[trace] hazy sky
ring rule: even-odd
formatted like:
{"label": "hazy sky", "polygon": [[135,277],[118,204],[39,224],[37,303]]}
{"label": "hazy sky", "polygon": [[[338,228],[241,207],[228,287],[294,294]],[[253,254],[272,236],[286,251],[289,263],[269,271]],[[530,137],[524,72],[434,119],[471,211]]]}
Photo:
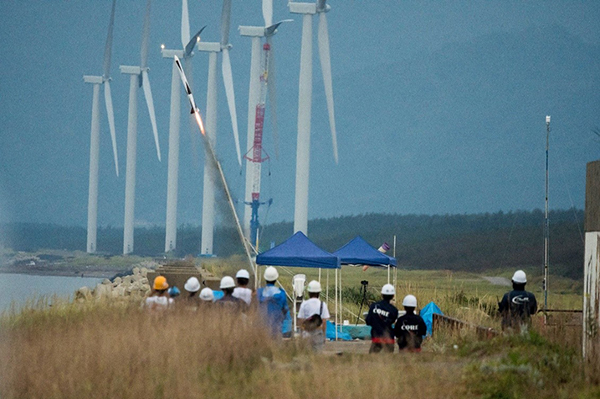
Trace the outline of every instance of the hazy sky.
{"label": "hazy sky", "polygon": [[[600,144],[590,130],[600,125],[600,71],[597,56],[600,52],[600,1],[436,1],[332,0],[328,15],[339,148],[339,165],[333,161],[316,41],[314,47],[312,148],[309,219],[374,212],[413,213],[462,213],[543,208],[545,115],[552,114],[551,165],[551,208],[584,207],[585,163],[598,158]],[[0,2],[0,54],[0,221],[47,222],[82,226],[86,224],[92,87],[81,80],[84,74],[101,75],[111,0],[32,1],[6,0]],[[155,0],[152,5],[149,63],[163,161],[158,163],[143,95],[139,92],[136,224],[165,224],[171,62],[161,57],[159,46],[180,47],[181,4],[177,1]],[[265,128],[265,147],[272,160],[263,165],[263,198],[274,198],[273,206],[260,218],[270,222],[293,219],[298,85],[301,19],[287,11],[287,1],[275,0],[274,20],[292,18],[296,21],[281,27],[273,42],[276,50],[279,118],[279,158],[275,154],[269,123]],[[145,0],[117,2],[111,73],[121,176],[115,177],[107,119],[101,95],[99,225],[123,225],[128,88],[129,78],[119,73],[118,66],[138,64]],[[240,135],[245,148],[250,39],[238,36],[238,25],[263,25],[260,0],[233,0],[230,38]],[[200,142],[194,143],[182,122],[178,223],[201,224],[202,154]],[[237,164],[223,86],[219,80],[218,150],[235,197],[243,198],[244,179]],[[189,0],[192,32],[207,24],[202,40],[218,42],[221,1]],[[206,102],[207,55],[196,53],[194,60],[194,87],[198,104],[204,110]]]}

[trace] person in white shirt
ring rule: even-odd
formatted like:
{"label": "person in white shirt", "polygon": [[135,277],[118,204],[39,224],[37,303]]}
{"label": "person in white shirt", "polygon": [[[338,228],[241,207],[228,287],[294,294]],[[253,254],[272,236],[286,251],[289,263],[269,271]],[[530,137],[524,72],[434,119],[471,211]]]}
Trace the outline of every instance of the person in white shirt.
{"label": "person in white shirt", "polygon": [[304,337],[310,340],[310,344],[314,351],[319,352],[323,350],[326,338],[326,330],[327,320],[331,317],[326,303],[322,302],[319,298],[321,290],[321,285],[318,281],[314,280],[308,284],[307,290],[309,295],[309,299],[302,302],[298,313],[298,317]]}
{"label": "person in white shirt", "polygon": [[197,295],[200,290],[201,286],[200,282],[199,282],[198,278],[193,276],[188,279],[185,284],[184,288],[188,294],[182,298],[186,308],[193,311],[197,311],[200,301],[199,296]]}
{"label": "person in white shirt", "polygon": [[153,290],[151,294],[144,302],[146,308],[153,310],[164,310],[173,304],[173,298],[170,298],[167,291],[169,286],[165,277],[163,276],[158,276],[154,279]]}
{"label": "person in white shirt", "polygon": [[248,271],[244,269],[240,269],[236,274],[237,287],[233,290],[233,296],[242,300],[248,305],[250,305],[253,291],[248,287],[250,277]]}

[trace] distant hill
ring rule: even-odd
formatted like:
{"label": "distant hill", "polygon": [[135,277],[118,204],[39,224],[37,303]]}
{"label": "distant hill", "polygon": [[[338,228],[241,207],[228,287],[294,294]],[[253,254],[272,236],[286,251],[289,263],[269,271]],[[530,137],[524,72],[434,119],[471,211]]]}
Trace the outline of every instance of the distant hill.
{"label": "distant hill", "polygon": [[[492,269],[543,266],[544,254],[543,230],[544,216],[542,210],[505,212],[465,215],[418,215],[370,214],[313,220],[309,222],[309,236],[316,244],[329,251],[334,251],[359,234],[375,248],[387,241],[392,246],[394,234],[397,238],[396,254],[400,267],[412,269],[447,269],[479,272]],[[572,278],[581,278],[583,274],[583,210],[572,210],[551,211],[550,262],[553,273]],[[1,225],[0,245],[16,251],[35,251],[46,249],[84,250],[86,245],[86,232],[84,228],[42,224],[18,224]],[[147,256],[163,256],[165,230],[162,226],[135,230],[135,254]],[[243,253],[236,231],[231,228],[218,228],[215,234],[215,251],[220,257]],[[177,256],[199,253],[201,228],[193,226],[180,226],[178,230],[178,241]],[[98,247],[104,254],[121,254],[123,232],[122,228],[105,227],[98,230]],[[261,250],[267,250],[271,243],[280,244],[292,234],[292,222],[284,222],[266,226],[261,237]]]}

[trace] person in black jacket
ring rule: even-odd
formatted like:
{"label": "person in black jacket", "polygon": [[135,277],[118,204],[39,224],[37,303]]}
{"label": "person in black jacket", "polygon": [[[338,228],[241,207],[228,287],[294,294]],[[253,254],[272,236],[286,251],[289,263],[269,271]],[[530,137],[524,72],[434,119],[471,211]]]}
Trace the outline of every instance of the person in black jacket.
{"label": "person in black jacket", "polygon": [[392,284],[385,284],[382,289],[382,300],[371,305],[366,320],[366,324],[371,326],[371,332],[372,342],[369,353],[378,353],[382,351],[393,354],[394,348],[393,324],[398,317],[398,311],[396,307],[390,303],[395,294],[395,290]]}
{"label": "person in black jacket", "polygon": [[420,352],[423,339],[427,332],[426,324],[422,318],[414,313],[417,306],[417,300],[415,296],[411,295],[407,295],[404,299],[402,303],[405,309],[406,313],[397,320],[395,326],[394,331],[400,352],[407,350],[410,352]]}
{"label": "person in black jacket", "polygon": [[521,330],[528,328],[531,324],[531,316],[537,312],[537,301],[534,294],[525,290],[525,286],[527,281],[525,272],[521,270],[517,270],[512,277],[513,290],[505,294],[499,304],[499,312],[502,317],[502,330],[512,329]]}

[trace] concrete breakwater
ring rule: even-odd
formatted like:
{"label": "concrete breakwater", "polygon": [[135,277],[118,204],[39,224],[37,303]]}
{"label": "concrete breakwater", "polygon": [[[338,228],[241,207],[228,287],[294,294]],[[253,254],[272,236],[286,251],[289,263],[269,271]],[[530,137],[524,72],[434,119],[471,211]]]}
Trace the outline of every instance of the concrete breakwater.
{"label": "concrete breakwater", "polygon": [[134,267],[131,275],[127,275],[122,277],[116,277],[112,280],[106,279],[99,283],[93,288],[87,287],[81,287],[75,292],[74,301],[80,303],[91,300],[100,299],[113,299],[129,297],[142,299],[148,295],[151,289],[148,277],[149,268],[143,267]]}

